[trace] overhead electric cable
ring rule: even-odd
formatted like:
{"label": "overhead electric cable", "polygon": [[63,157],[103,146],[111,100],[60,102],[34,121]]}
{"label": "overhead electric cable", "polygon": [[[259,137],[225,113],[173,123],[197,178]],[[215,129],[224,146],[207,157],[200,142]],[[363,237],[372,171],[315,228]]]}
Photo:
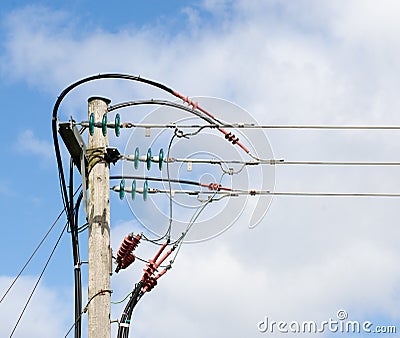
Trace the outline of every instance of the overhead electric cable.
{"label": "overhead electric cable", "polygon": [[[121,128],[128,128],[171,129],[180,128],[178,129],[195,128],[200,129],[209,128],[213,129],[217,128],[250,129],[310,129],[333,130],[400,130],[400,126],[388,125],[257,125],[259,124],[245,122],[241,123],[229,123],[221,124],[213,122],[209,122],[209,124],[181,123],[142,123],[126,122],[121,124]],[[130,101],[115,105],[110,107],[109,112],[130,106],[144,104],[150,104],[170,106],[179,109],[193,113],[193,110],[184,105],[177,104],[177,103],[165,100],[145,100],[141,101]],[[74,124],[77,125],[88,126],[88,120]],[[106,125],[110,128],[115,128],[115,123],[109,123]],[[200,116],[198,117],[202,118],[204,117]]]}
{"label": "overhead electric cable", "polygon": [[53,229],[58,222],[65,210],[65,207],[58,215],[53,223],[47,231],[26,262],[12,282],[0,300],[0,304],[3,301],[14,285],[28,265],[35,255],[41,246]]}
{"label": "overhead electric cable", "polygon": [[[213,186],[213,189],[203,190],[175,189],[172,190],[172,194],[202,195],[208,195],[213,194],[227,197],[250,196],[309,196],[332,197],[400,197],[400,193],[376,193],[332,192],[300,192],[302,191],[293,192],[289,191],[285,192],[277,192],[265,190],[242,190],[225,187]],[[163,194],[170,194],[169,189],[148,188],[147,193],[152,194],[162,193]],[[120,191],[120,186],[113,186],[111,190],[118,192]],[[136,193],[143,193],[143,189],[137,189]],[[131,192],[130,188],[125,188],[125,192]],[[195,181],[193,185],[198,185]]]}
{"label": "overhead electric cable", "polygon": [[[136,192],[141,193],[146,201],[148,193],[161,193],[168,194],[169,202],[169,217],[167,230],[163,236],[153,240],[146,239],[155,244],[163,239],[167,238],[167,242],[163,244],[160,253],[170,242],[171,231],[173,222],[173,208],[172,199],[174,193],[195,195],[201,204],[193,214],[185,230],[175,243],[165,258],[178,246],[173,262],[181,247],[184,239],[203,211],[209,203],[226,197],[249,196],[308,196],[331,197],[400,197],[399,193],[351,193],[329,192],[298,192],[294,191],[278,192],[263,190],[243,190],[225,187],[220,184],[224,174],[239,174],[246,166],[257,165],[306,165],[359,166],[399,166],[400,162],[300,161],[289,161],[270,159],[262,159],[252,154],[229,129],[299,129],[376,130],[400,130],[400,126],[357,126],[313,125],[256,125],[252,123],[227,123],[219,119],[195,102],[163,84],[136,76],[124,74],[111,73],[94,75],[77,81],[62,91],[54,106],[52,124],[54,144],[58,168],[61,193],[71,232],[75,270],[75,337],[80,337],[80,319],[86,308],[82,312],[81,295],[82,297],[80,274],[79,242],[78,233],[87,226],[78,227],[78,214],[81,197],[75,203],[72,195],[73,177],[73,169],[71,160],[69,194],[66,184],[57,135],[58,109],[66,95],[75,88],[87,82],[103,79],[120,79],[141,82],[158,88],[182,100],[184,104],[159,99],[130,101],[121,103],[108,107],[108,112],[132,106],[147,105],[158,105],[171,107],[185,111],[205,121],[204,124],[150,124],[125,122],[121,124],[119,114],[116,114],[115,123],[107,123],[107,113],[103,117],[102,122],[95,122],[93,113],[87,121],[73,124],[89,127],[89,131],[92,135],[95,127],[101,127],[104,137],[107,132],[107,128],[114,128],[116,136],[119,136],[120,128],[174,128],[174,134],[170,140],[166,159],[162,149],[158,158],[160,171],[164,161],[167,166],[167,179],[162,178],[131,176],[110,176],[110,180],[118,177],[122,179],[120,185],[110,189],[120,192],[120,198],[124,198],[124,193],[131,191],[133,200]],[[239,147],[254,160],[245,162],[236,160],[229,161],[209,159],[176,159],[170,158],[170,151],[174,138],[195,136],[206,128],[215,128],[224,135],[225,139],[233,145]],[[220,182],[207,184],[188,180],[172,179],[170,175],[169,165],[174,162],[218,164],[223,172]],[[133,309],[144,294],[155,286],[158,278],[172,266],[168,265],[164,271],[155,276],[154,268],[159,267],[155,265],[153,260],[149,260],[147,267],[147,277],[143,276],[142,281],[138,283],[130,294],[130,298],[119,323],[118,338],[127,338]],[[106,160],[115,163],[119,159],[134,161],[136,169],[138,162],[144,159],[135,153],[135,157],[120,156],[118,150],[114,152],[107,148],[107,155],[117,153]],[[144,180],[143,188],[136,189],[136,181],[132,182],[132,188],[125,188],[125,179]],[[167,182],[168,187],[164,189],[149,188],[147,181],[160,182]],[[183,189],[172,189],[172,183],[177,183],[198,186],[197,190]],[[156,162],[156,157],[151,157],[151,149],[149,149],[146,157],[147,167],[150,171],[151,161]],[[229,164],[241,164],[240,171],[233,168],[224,169]],[[99,153],[99,159],[104,160],[104,148]],[[207,195],[207,198],[199,198],[199,195]],[[196,129],[187,131],[183,128]],[[83,170],[83,178],[86,183]],[[79,269],[79,279],[77,274]]]}
{"label": "overhead electric cable", "polygon": [[[239,160],[225,160],[210,158],[211,159],[203,158],[180,158],[166,157],[162,162],[169,163],[181,163],[204,164],[213,164],[217,165],[226,164],[239,164],[247,166],[266,165],[316,165],[339,166],[400,166],[400,161],[289,161],[282,159],[268,159],[247,161]],[[121,160],[131,161],[129,162],[135,161],[134,157],[127,155],[121,155]],[[151,161],[156,161],[154,156]]]}
{"label": "overhead electric cable", "polygon": [[[109,112],[123,108],[132,106],[149,105],[156,105],[167,106],[175,108],[181,110],[183,110],[200,118],[210,123],[215,125],[213,120],[208,116],[185,105],[170,101],[166,100],[153,99],[149,100],[143,100],[129,101],[110,106],[108,109]],[[129,128],[133,124],[129,123],[124,123],[126,124],[122,124],[122,127]],[[115,124],[110,124],[111,127],[115,126]],[[84,125],[83,123],[80,124]]]}
{"label": "overhead electric cable", "polygon": [[51,252],[33,288],[24,306],[22,311],[19,316],[17,321],[10,335],[10,338],[12,337],[16,330],[20,322],[25,311],[33,296],[42,277],[60,241],[66,229],[67,229],[68,223],[66,223]]}

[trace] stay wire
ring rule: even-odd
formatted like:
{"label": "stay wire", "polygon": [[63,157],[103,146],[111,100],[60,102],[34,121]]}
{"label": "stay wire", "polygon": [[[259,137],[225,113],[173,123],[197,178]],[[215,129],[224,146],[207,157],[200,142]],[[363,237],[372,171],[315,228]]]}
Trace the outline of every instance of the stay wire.
{"label": "stay wire", "polygon": [[68,224],[69,223],[66,223],[59,236],[47,260],[30,294],[24,306],[22,311],[19,316],[17,321],[10,335],[10,338],[13,336],[22,318],[22,317],[26,310],[33,296],[42,277],[60,241],[63,235],[67,228]]}
{"label": "stay wire", "polygon": [[33,252],[19,272],[0,300],[0,303],[5,299],[7,295],[10,291],[19,278],[26,268],[37,252],[46,239],[60,219],[63,214],[65,210],[65,206],[56,218],[52,225],[50,227],[45,234],[39,243],[36,247]]}

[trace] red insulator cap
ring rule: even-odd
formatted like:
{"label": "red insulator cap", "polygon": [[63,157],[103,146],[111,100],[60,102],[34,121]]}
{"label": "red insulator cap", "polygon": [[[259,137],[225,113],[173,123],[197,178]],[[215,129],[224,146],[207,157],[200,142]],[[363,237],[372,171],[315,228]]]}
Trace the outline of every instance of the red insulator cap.
{"label": "red insulator cap", "polygon": [[118,251],[117,256],[117,261],[122,261],[126,255],[127,255],[133,251],[138,245],[142,236],[139,234],[134,237],[133,234],[129,234],[131,235],[126,236],[123,241]]}
{"label": "red insulator cap", "polygon": [[121,269],[125,269],[126,268],[130,265],[135,261],[135,255],[134,255],[131,253],[130,253],[124,257],[121,264]]}
{"label": "red insulator cap", "polygon": [[144,285],[143,290],[145,292],[150,292],[157,284],[157,279],[154,277],[152,277],[144,281]]}

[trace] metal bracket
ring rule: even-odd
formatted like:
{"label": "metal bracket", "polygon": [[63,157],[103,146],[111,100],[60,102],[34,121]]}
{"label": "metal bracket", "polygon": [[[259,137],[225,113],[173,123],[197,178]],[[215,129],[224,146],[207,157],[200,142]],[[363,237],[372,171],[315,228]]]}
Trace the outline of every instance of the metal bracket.
{"label": "metal bracket", "polygon": [[[72,159],[79,172],[82,174],[81,169],[81,160],[82,156],[86,153],[86,146],[84,141],[79,131],[75,125],[75,121],[71,119],[71,120],[67,122],[63,122],[59,123],[58,127],[58,131],[71,156]],[[85,168],[87,168],[87,160],[85,157]]]}

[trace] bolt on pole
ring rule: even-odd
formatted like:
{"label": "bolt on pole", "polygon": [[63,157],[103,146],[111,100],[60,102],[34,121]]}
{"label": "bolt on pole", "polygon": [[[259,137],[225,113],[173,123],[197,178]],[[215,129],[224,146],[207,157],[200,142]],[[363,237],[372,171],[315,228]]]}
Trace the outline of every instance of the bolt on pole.
{"label": "bolt on pole", "polygon": [[[88,298],[90,302],[88,309],[88,338],[110,338],[111,334],[110,327],[110,283],[110,263],[111,259],[110,244],[110,209],[109,164],[105,160],[105,151],[108,144],[108,135],[103,135],[102,128],[94,128],[93,135],[89,135],[87,154],[88,160],[88,197],[87,214],[89,226],[88,251]],[[110,100],[99,97],[91,97],[88,101],[88,116],[94,115],[95,123],[102,122],[104,115],[107,116],[107,110]]]}

